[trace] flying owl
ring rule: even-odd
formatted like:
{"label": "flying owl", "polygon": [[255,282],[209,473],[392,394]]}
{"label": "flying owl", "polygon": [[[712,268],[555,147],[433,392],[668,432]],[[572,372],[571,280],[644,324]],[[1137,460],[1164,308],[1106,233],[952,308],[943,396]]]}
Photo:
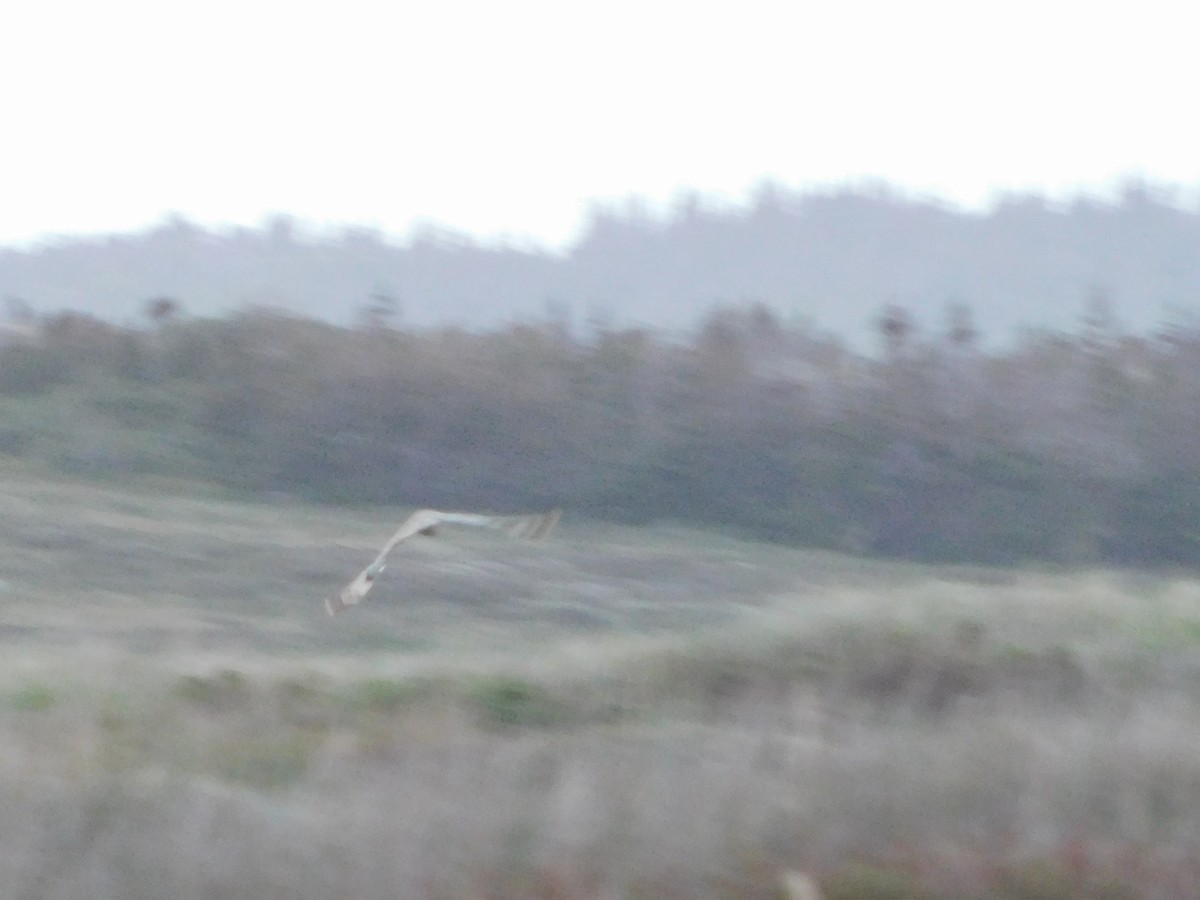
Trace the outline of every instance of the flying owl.
{"label": "flying owl", "polygon": [[327,598],[325,602],[327,612],[331,617],[362,601],[386,566],[386,558],[395,546],[416,535],[434,535],[439,525],[463,525],[496,529],[516,538],[539,540],[548,536],[556,526],[562,510],[527,515],[499,516],[461,512],[446,512],[429,509],[415,511],[385,544],[375,559],[334,597]]}

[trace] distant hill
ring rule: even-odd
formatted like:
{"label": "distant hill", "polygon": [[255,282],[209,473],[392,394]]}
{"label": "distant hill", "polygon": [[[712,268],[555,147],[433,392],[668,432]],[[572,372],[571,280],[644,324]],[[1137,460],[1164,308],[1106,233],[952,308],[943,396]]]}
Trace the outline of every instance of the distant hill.
{"label": "distant hill", "polygon": [[699,200],[683,203],[670,215],[658,218],[630,208],[596,212],[580,241],[560,254],[526,246],[483,244],[447,232],[429,232],[400,245],[363,228],[317,239],[282,216],[260,228],[211,233],[177,217],[143,233],[63,239],[30,249],[0,249],[0,300],[41,313],[71,308],[122,322],[141,318],[151,297],[172,296],[192,315],[214,315],[245,306],[272,306],[337,322],[353,322],[372,309],[413,328],[452,324],[473,328],[550,315],[576,324],[593,317],[665,328],[688,328],[715,305],[763,301],[786,317],[801,317],[858,343],[868,341],[880,308],[892,302],[908,309],[920,328],[942,330],[950,303],[969,305],[985,341],[1003,341],[1021,326],[1073,328],[1090,298],[1103,295],[1121,327],[1137,332],[1200,310],[1200,212],[1173,204],[1167,191],[1132,185],[1116,203],[1084,198],[1060,205],[1036,196],[1011,197],[985,213],[968,212],[879,190],[807,194],[767,188],[743,208],[714,208]]}

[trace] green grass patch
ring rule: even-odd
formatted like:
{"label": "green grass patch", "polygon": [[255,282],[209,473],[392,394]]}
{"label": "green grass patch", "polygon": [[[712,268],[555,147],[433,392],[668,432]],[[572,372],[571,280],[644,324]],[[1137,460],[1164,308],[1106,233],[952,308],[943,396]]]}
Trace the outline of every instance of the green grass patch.
{"label": "green grass patch", "polygon": [[59,698],[53,689],[43,684],[30,683],[23,686],[9,694],[8,701],[11,708],[19,711],[30,712],[39,712],[48,710],[57,705]]}
{"label": "green grass patch", "polygon": [[426,700],[435,697],[443,686],[439,680],[428,678],[369,678],[349,684],[341,692],[342,699],[353,709],[384,713],[392,713]]}
{"label": "green grass patch", "polygon": [[481,679],[470,687],[468,696],[479,723],[486,728],[497,729],[526,728],[544,728],[568,724],[575,719],[570,706],[547,689],[535,683],[515,678],[499,676]]}

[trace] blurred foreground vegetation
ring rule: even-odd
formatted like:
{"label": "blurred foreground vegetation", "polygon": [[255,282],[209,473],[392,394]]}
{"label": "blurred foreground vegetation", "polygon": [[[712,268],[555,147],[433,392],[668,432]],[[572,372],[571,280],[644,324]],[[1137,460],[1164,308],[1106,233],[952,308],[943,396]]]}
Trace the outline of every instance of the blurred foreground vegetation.
{"label": "blurred foreground vegetation", "polygon": [[276,497],[247,502],[173,479],[131,476],[102,483],[11,461],[0,469],[0,886],[17,900],[239,900],[245,898],[392,900],[780,900],[783,872],[808,871],[828,900],[1172,900],[1194,896],[1200,869],[1200,587],[1193,577],[1095,568],[1042,571],[872,560],[679,528],[611,526],[569,517],[550,540],[530,545],[467,529],[405,544],[366,604],[330,620],[321,600],[369,557],[405,510],[390,506],[352,510]]}
{"label": "blurred foreground vegetation", "polygon": [[184,318],[171,301],[160,301],[146,327],[124,327],[71,313],[26,324],[26,336],[0,345],[0,455],[46,462],[61,472],[92,475],[157,474],[210,480],[238,490],[344,503],[404,503],[504,510],[563,506],[577,513],[617,521],[716,524],[772,540],[916,559],[1002,563],[1028,559],[1194,564],[1200,554],[1200,328],[1181,324],[1150,338],[1124,336],[1113,325],[1102,298],[1095,298],[1077,334],[1032,333],[1007,350],[982,350],[966,308],[950,308],[943,334],[917,334],[901,308],[884,309],[878,323],[882,352],[861,356],[807,324],[782,322],[764,307],[714,311],[689,338],[593,323],[582,335],[551,319],[485,333],[400,331],[384,303],[353,330],[262,309],[213,320]]}

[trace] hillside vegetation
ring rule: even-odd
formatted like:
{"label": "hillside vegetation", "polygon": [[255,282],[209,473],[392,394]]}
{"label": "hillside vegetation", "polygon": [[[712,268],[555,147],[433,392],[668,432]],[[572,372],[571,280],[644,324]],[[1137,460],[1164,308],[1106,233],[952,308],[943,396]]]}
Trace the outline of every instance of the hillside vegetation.
{"label": "hillside vegetation", "polygon": [[407,509],[318,506],[286,497],[235,499],[233,491],[156,476],[115,475],[99,483],[12,461],[0,472],[0,804],[0,878],[7,896],[43,900],[307,898],[680,898],[778,898],[782,871],[808,870],[829,898],[970,898],[1187,898],[1200,877],[1200,708],[1200,583],[1190,577],[1072,569],[1021,570],[874,561],[682,528],[603,525],[570,514],[551,541],[530,545],[465,530],[405,544],[366,604],[329,620],[321,600],[362,565]]}
{"label": "hillside vegetation", "polygon": [[216,319],[187,319],[168,300],[151,307],[157,319],[147,327],[119,326],[73,313],[38,319],[0,349],[0,456],[48,464],[60,472],[104,477],[134,473],[205,480],[229,489],[337,503],[399,503],[509,510],[555,506],[615,522],[672,521],[737,529],[743,534],[798,545],[931,561],[1009,563],[1029,560],[1194,565],[1200,557],[1200,331],[1182,321],[1146,339],[1127,336],[1115,326],[1103,297],[1096,297],[1077,334],[1033,334],[1009,351],[982,350],[966,308],[953,309],[942,334],[919,334],[901,308],[889,307],[879,317],[880,354],[861,357],[809,326],[784,323],[763,307],[713,312],[687,340],[599,325],[579,335],[550,320],[483,333],[399,330],[383,313],[353,330],[260,309]]}

